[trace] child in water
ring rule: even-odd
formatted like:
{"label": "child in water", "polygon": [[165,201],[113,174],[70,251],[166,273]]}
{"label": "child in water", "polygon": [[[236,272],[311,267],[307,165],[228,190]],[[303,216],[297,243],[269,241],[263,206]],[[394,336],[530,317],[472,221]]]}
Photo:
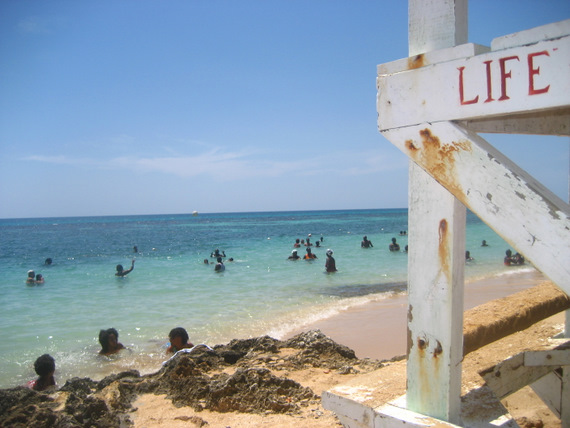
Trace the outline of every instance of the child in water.
{"label": "child in water", "polygon": [[118,341],[119,334],[117,330],[113,328],[110,328],[106,330],[100,330],[99,337],[99,341],[102,347],[99,354],[104,355],[109,355],[114,354],[125,348],[124,345]]}
{"label": "child in water", "polygon": [[188,348],[192,348],[194,345],[188,341],[189,337],[187,332],[183,327],[178,327],[171,330],[169,334],[170,345],[166,352],[169,353],[174,353],[182,349]]}
{"label": "child in water", "polygon": [[55,368],[55,359],[48,354],[44,354],[37,358],[34,364],[34,368],[36,373],[39,377],[35,380],[29,382],[28,387],[36,391],[43,391],[51,387],[56,385],[54,376]]}

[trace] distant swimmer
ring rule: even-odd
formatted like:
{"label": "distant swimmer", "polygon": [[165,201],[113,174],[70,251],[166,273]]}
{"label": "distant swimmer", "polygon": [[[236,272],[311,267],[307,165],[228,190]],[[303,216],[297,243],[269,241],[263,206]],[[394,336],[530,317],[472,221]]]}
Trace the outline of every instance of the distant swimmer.
{"label": "distant swimmer", "polygon": [[466,251],[465,253],[465,257],[466,261],[470,261],[474,260],[472,256],[471,258],[470,251]]}
{"label": "distant swimmer", "polygon": [[310,237],[307,237],[305,245],[306,246],[308,247],[313,245],[310,241]]}
{"label": "distant swimmer", "polygon": [[203,262],[204,264],[208,265],[209,264],[209,260],[208,259],[204,259]]}
{"label": "distant swimmer", "polygon": [[44,261],[44,265],[48,266],[52,264],[53,260],[52,262],[52,258],[46,258],[45,263]]}
{"label": "distant swimmer", "polygon": [[54,376],[55,370],[55,359],[48,354],[44,354],[38,357],[34,363],[34,369],[36,373],[39,377],[35,380],[28,382],[27,386],[31,389],[38,391],[43,391],[51,387],[55,387],[56,384]]}
{"label": "distant swimmer", "polygon": [[326,254],[327,258],[325,264],[325,268],[327,273],[337,272],[336,266],[336,262],[333,256],[333,252],[331,249],[327,249]]}
{"label": "distant swimmer", "polygon": [[522,265],[525,264],[525,259],[521,254],[517,252],[513,257],[514,264],[518,265]]}
{"label": "distant swimmer", "polygon": [[127,275],[134,270],[135,259],[132,259],[131,269],[124,270],[123,266],[120,264],[119,263],[116,267],[116,271],[115,276],[122,277],[123,277]]}
{"label": "distant swimmer", "polygon": [[190,341],[189,343],[189,337],[187,332],[183,327],[178,327],[171,330],[169,334],[169,338],[170,344],[166,352],[169,353],[174,353],[182,349],[191,348],[194,346]]}
{"label": "distant swimmer", "polygon": [[215,258],[222,257],[226,258],[225,251],[220,252],[219,248],[218,250],[217,248],[215,251],[211,253],[210,257]]}
{"label": "distant swimmer", "polygon": [[36,274],[35,279],[35,283],[38,284],[44,284],[45,281],[43,276],[41,275],[43,274]]}
{"label": "distant swimmer", "polygon": [[109,355],[114,354],[125,348],[122,343],[118,342],[119,334],[117,330],[113,328],[110,328],[106,330],[100,330],[99,335],[99,341],[102,348],[98,354],[105,355]]}
{"label": "distant swimmer", "polygon": [[510,249],[507,249],[505,253],[506,253],[506,256],[504,258],[504,265],[510,266],[510,265],[514,264],[514,261],[512,257],[512,253]]}
{"label": "distant swimmer", "polygon": [[33,270],[29,270],[27,274],[26,284],[35,284],[35,271]]}
{"label": "distant swimmer", "polygon": [[368,240],[367,236],[364,236],[362,241],[361,243],[361,247],[364,248],[369,248],[373,247],[372,241]]}
{"label": "distant swimmer", "polygon": [[309,247],[307,248],[306,249],[306,253],[304,257],[304,260],[308,260],[317,259],[317,256],[313,253],[312,252],[310,247]]}
{"label": "distant swimmer", "polygon": [[525,259],[521,254],[517,252],[513,257],[512,252],[509,248],[506,251],[506,255],[504,259],[504,264],[508,266],[517,265],[521,265],[525,264]]}
{"label": "distant swimmer", "polygon": [[298,255],[298,254],[297,250],[292,250],[292,252],[290,256],[289,255],[288,260],[298,260],[302,258]]}
{"label": "distant swimmer", "polygon": [[487,240],[483,240],[481,246],[484,247],[488,246],[487,242],[485,241]]}
{"label": "distant swimmer", "polygon": [[315,247],[320,247],[320,245],[321,241],[319,240],[318,239],[315,243]]}
{"label": "distant swimmer", "polygon": [[215,266],[214,270],[217,272],[221,272],[225,270],[225,265],[224,265],[222,257],[218,257],[217,259],[217,263]]}
{"label": "distant swimmer", "polygon": [[294,248],[299,248],[301,246],[300,241],[300,239],[296,239],[294,245],[293,244]]}
{"label": "distant swimmer", "polygon": [[396,238],[392,238],[392,242],[389,246],[389,250],[392,252],[395,252],[400,251],[400,247],[398,243],[396,242]]}
{"label": "distant swimmer", "polygon": [[136,253],[138,253],[138,247],[136,246],[133,247],[133,252]]}

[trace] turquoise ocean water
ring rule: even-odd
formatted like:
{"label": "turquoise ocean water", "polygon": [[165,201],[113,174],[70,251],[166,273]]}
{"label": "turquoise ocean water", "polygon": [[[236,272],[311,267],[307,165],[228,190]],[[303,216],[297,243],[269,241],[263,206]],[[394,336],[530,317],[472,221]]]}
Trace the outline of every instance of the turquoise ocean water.
{"label": "turquoise ocean water", "polygon": [[[389,253],[388,245],[395,236],[403,250],[408,238],[399,234],[407,229],[407,209],[368,210],[240,213],[31,219],[0,220],[0,388],[20,385],[34,377],[33,362],[40,354],[49,353],[56,358],[56,379],[60,385],[73,376],[100,378],[111,373],[133,368],[145,373],[157,370],[165,359],[165,346],[169,330],[178,326],[186,328],[193,343],[220,344],[235,339],[268,334],[279,339],[312,321],[328,317],[345,308],[384,298],[389,294],[406,290],[407,253]],[[530,270],[529,265],[509,269],[501,264],[507,244],[475,216],[468,213],[466,247],[474,258],[465,269],[469,280]],[[99,356],[98,331],[109,326],[119,330],[119,340],[130,349],[112,357]],[[306,239],[309,233],[313,243],[323,237],[322,248],[312,247],[319,259],[312,261],[288,261],[295,239]],[[222,273],[214,273],[214,265],[203,263],[217,247],[233,259]],[[326,248],[334,249],[338,273],[324,274]],[[25,280],[29,268],[45,276],[45,285],[27,286]],[[123,278],[115,277],[115,265],[128,267],[133,256],[136,260],[134,272]],[[364,234],[373,242],[375,248],[363,249],[359,246]],[[52,266],[44,266],[44,260],[49,257],[53,260]],[[480,247],[484,238],[489,247]]]}

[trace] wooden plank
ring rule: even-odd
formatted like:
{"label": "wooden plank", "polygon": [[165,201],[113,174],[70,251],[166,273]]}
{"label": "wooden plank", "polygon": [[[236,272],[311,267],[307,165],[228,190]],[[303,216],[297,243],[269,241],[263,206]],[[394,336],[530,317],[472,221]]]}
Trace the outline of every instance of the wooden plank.
{"label": "wooden plank", "polygon": [[464,127],[476,132],[489,133],[499,133],[564,136],[570,136],[570,108],[566,108],[553,111],[551,110],[534,113],[523,113],[501,118],[467,120],[460,123]]}
{"label": "wooden plank", "polygon": [[[513,48],[440,63],[392,74],[378,76],[379,95],[378,99],[379,129],[383,130],[429,122],[488,118],[553,109],[570,106],[570,35],[551,40],[541,41],[531,45]],[[567,26],[570,33],[570,19]]]}
{"label": "wooden plank", "polygon": [[410,179],[409,225],[408,278],[408,338],[407,391],[408,409],[454,423],[458,419],[461,375],[463,308],[463,288],[465,257],[465,209],[461,203],[417,166],[416,177]]}
{"label": "wooden plank", "polygon": [[373,423],[375,415],[374,410],[370,407],[351,399],[325,390],[322,394],[322,404],[325,409],[332,411],[343,420],[344,427],[350,428],[373,427]]}
{"label": "wooden plank", "polygon": [[570,368],[567,366],[563,368],[562,379],[561,405],[561,420],[563,428],[570,428]]}
{"label": "wooden plank", "polygon": [[561,378],[554,370],[530,385],[531,388],[557,417],[561,418],[561,404],[562,382]]}
{"label": "wooden plank", "polygon": [[529,367],[534,366],[553,366],[557,367],[562,366],[570,366],[570,349],[566,350],[560,350],[538,351],[529,351],[525,352],[524,357],[524,364]]}
{"label": "wooden plank", "polygon": [[458,428],[458,426],[444,421],[422,415],[409,410],[387,404],[375,410],[376,411],[373,428],[395,428],[399,427],[406,428],[410,427],[419,428],[431,427],[452,428]]}
{"label": "wooden plank", "polygon": [[[461,382],[462,315],[465,235],[465,208],[447,191],[414,163],[410,163],[409,196],[409,228],[408,313],[407,409],[453,423],[460,423],[460,400]],[[415,57],[426,52],[452,47],[467,42],[467,0],[409,0],[409,57]]]}
{"label": "wooden plank", "polygon": [[487,370],[480,373],[489,388],[491,388],[500,400],[524,387],[536,381],[552,371],[552,367],[539,366],[535,367],[526,367],[524,364],[524,353],[520,353],[506,360]]}
{"label": "wooden plank", "polygon": [[413,126],[386,131],[382,134],[426,171],[511,245],[566,293],[570,295],[570,213],[570,206],[555,195],[475,133],[451,122],[439,122],[429,125]]}
{"label": "wooden plank", "polygon": [[491,45],[491,49],[495,51],[514,47],[518,46],[522,46],[534,43],[538,40],[544,40],[557,38],[567,34],[567,26],[570,19],[558,22],[549,24],[518,32],[511,34],[498,37],[492,40]]}

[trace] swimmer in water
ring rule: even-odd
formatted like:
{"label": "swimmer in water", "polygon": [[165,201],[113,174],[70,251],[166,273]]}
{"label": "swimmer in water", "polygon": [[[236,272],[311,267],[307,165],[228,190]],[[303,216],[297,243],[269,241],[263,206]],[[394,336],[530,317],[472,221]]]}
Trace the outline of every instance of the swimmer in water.
{"label": "swimmer in water", "polygon": [[36,373],[39,377],[35,380],[28,383],[28,387],[36,391],[43,391],[51,387],[56,385],[54,376],[55,370],[55,359],[48,354],[44,354],[37,358],[34,364],[34,369]]}
{"label": "swimmer in water", "polygon": [[99,354],[104,355],[109,355],[114,354],[118,352],[122,349],[124,349],[124,345],[118,341],[119,334],[117,330],[113,328],[110,328],[106,330],[100,330],[99,335],[99,341],[102,347]]}
{"label": "swimmer in water", "polygon": [[187,332],[183,327],[178,327],[171,330],[169,334],[169,338],[170,344],[166,352],[169,353],[174,353],[182,349],[191,348],[195,345],[188,341],[189,337]]}
{"label": "swimmer in water", "polygon": [[133,271],[135,262],[135,259],[132,260],[131,268],[127,270],[124,270],[123,266],[120,264],[119,263],[116,267],[116,271],[115,276],[122,277],[126,276],[128,274]]}
{"label": "swimmer in water", "polygon": [[26,284],[35,284],[35,273],[33,270],[29,270],[27,274]]}
{"label": "swimmer in water", "polygon": [[364,248],[369,248],[373,247],[372,241],[368,240],[367,236],[364,236],[362,241],[361,243],[361,247]]}
{"label": "swimmer in water", "polygon": [[392,242],[389,246],[389,250],[393,252],[395,252],[400,251],[400,247],[398,243],[396,242],[396,238],[392,238]]}
{"label": "swimmer in water", "polygon": [[301,257],[297,254],[297,250],[292,250],[292,252],[290,256],[289,255],[288,260],[299,260]]}
{"label": "swimmer in water", "polygon": [[225,265],[224,265],[222,257],[218,257],[217,259],[217,263],[214,269],[216,272],[220,272],[225,270]]}
{"label": "swimmer in water", "polygon": [[306,253],[304,257],[304,260],[308,260],[317,259],[317,256],[313,253],[312,252],[310,247],[307,247],[306,249]]}
{"label": "swimmer in water", "polygon": [[325,268],[327,273],[332,273],[337,271],[336,266],[335,260],[333,256],[333,252],[331,249],[327,249],[326,254],[327,258],[325,264]]}

